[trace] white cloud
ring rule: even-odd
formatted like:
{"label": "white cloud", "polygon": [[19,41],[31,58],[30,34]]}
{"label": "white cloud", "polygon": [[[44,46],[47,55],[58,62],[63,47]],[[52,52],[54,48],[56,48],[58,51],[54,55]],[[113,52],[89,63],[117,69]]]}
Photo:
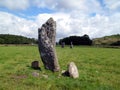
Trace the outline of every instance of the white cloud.
{"label": "white cloud", "polygon": [[5,7],[12,10],[24,10],[29,7],[29,0],[0,0],[0,7]]}
{"label": "white cloud", "polygon": [[[32,6],[40,8],[47,8],[57,12],[61,12],[60,11],[64,12],[68,11],[66,12],[75,12],[75,11],[87,14],[94,12],[98,13],[103,12],[103,7],[101,5],[100,0],[0,0],[0,7],[5,7],[12,10],[17,10],[15,9],[19,10],[17,9],[22,10],[24,10]],[[105,0],[101,3],[105,5],[105,7],[111,10],[120,10],[119,7],[120,9],[120,1],[118,0]]]}
{"label": "white cloud", "polygon": [[31,37],[36,37],[37,35],[37,24],[35,22],[21,18],[11,14],[3,12],[0,12],[0,22],[1,20],[0,25],[0,33],[3,34],[14,34],[26,36]]}
{"label": "white cloud", "polygon": [[67,35],[68,36],[71,31],[70,24],[69,25],[70,21],[70,15],[65,13],[56,13],[50,14],[44,13],[46,14],[40,14],[36,17],[36,21],[35,21],[39,27],[39,29],[42,25],[44,23],[51,17],[55,18],[54,19],[57,23],[57,40],[62,37]]}
{"label": "white cloud", "polygon": [[33,6],[36,6],[40,8],[47,8],[57,12],[61,12],[74,13],[79,15],[80,14],[85,14],[83,15],[93,13],[98,13],[103,12],[102,9],[102,8],[98,0],[35,0],[31,2],[35,5]]}
{"label": "white cloud", "polygon": [[118,18],[120,18],[120,13],[116,14],[114,14],[111,16],[105,16],[98,14],[97,15],[93,17],[89,17],[85,16],[85,17],[81,15],[79,18],[75,17],[71,17],[71,14],[67,13],[57,13],[49,14],[45,13],[47,14],[39,14],[36,19],[36,21],[39,26],[40,27],[49,17],[53,17],[57,23],[57,40],[64,37],[72,35],[82,35],[87,34],[92,38],[99,37],[107,35],[115,34],[120,33],[120,21],[118,21]]}
{"label": "white cloud", "polygon": [[106,6],[108,8],[111,10],[119,10],[120,8],[120,0],[105,0]]}
{"label": "white cloud", "polygon": [[[120,11],[119,13],[120,1],[118,0],[108,0],[104,1],[105,6],[104,7],[100,4],[99,0],[57,0],[31,0],[31,7],[34,3],[34,6],[38,6],[40,8],[46,8],[50,9],[54,11],[55,9],[55,13],[42,13],[35,16],[34,15],[35,20],[29,20],[18,17],[9,13],[0,12],[0,21],[3,21],[1,22],[0,23],[0,33],[7,33],[18,34],[26,36],[29,36],[37,38],[37,33],[38,33],[37,29],[41,27],[41,25],[47,21],[50,17],[53,17],[57,23],[57,40],[64,37],[72,35],[82,35],[87,34],[92,38],[99,37],[107,35],[120,33]],[[27,1],[29,0],[24,0],[26,3],[26,5],[21,5],[21,7],[23,6],[24,8],[22,9],[24,9],[28,7],[30,2]],[[21,9],[19,5],[20,5],[19,3],[18,7],[11,8],[10,5],[8,8],[14,9],[17,8],[17,9]],[[7,1],[5,0],[1,1],[3,2]],[[22,3],[24,1],[22,0],[21,0]],[[110,13],[107,12],[111,11],[110,12]],[[9,1],[11,0],[7,0]],[[18,0],[14,0],[16,1]],[[1,2],[0,4],[1,6]]]}
{"label": "white cloud", "polygon": [[36,6],[40,8],[46,8],[57,11],[70,11],[75,9],[79,10],[83,10],[84,9],[85,10],[86,9],[85,2],[87,0],[68,0],[70,1],[66,0],[35,0],[31,2],[35,5],[33,6]]}
{"label": "white cloud", "polygon": [[43,14],[39,14],[34,21],[24,19],[8,13],[0,12],[0,21],[3,21],[1,22],[0,23],[0,33],[14,34],[26,36],[31,37],[37,38],[38,32],[38,28],[40,28],[42,24],[46,22],[46,20],[50,18],[51,17],[55,18],[54,19],[57,23],[57,41],[61,38],[72,35],[82,35],[87,34],[92,38],[99,37],[107,35],[120,33],[120,21],[119,22],[118,18],[120,19],[120,13],[115,14],[109,17],[108,16],[104,16],[97,14],[96,16],[92,17],[84,17],[79,18],[79,19],[75,17],[71,17],[70,14],[63,13]]}

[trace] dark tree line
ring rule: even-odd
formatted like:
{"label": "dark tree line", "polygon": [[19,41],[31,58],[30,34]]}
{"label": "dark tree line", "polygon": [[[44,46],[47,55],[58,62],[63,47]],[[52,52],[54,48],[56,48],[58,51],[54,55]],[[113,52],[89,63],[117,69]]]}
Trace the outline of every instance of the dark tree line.
{"label": "dark tree line", "polygon": [[22,36],[15,35],[5,34],[0,34],[0,44],[33,44],[38,43],[36,42],[38,41],[33,38],[29,38]]}
{"label": "dark tree line", "polygon": [[118,41],[113,43],[112,42],[111,46],[120,46],[120,41]]}
{"label": "dark tree line", "polygon": [[70,45],[72,41],[73,45],[92,45],[92,41],[89,37],[89,36],[85,34],[86,35],[80,36],[74,36],[66,37],[64,38],[59,40],[59,44],[65,43],[66,45]]}

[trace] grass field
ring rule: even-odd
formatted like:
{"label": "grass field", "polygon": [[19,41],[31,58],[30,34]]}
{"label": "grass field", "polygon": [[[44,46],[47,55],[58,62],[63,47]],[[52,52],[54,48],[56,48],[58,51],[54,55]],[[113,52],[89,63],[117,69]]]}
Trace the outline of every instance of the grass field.
{"label": "grass field", "polygon": [[[68,47],[63,48],[59,47],[56,47],[59,61],[61,67],[61,71],[56,73],[50,72],[52,71],[45,70],[41,61],[40,58],[37,46],[0,46],[0,90],[120,90],[120,49],[106,48],[85,47],[79,47],[77,46],[72,49]],[[65,77],[60,75],[62,70],[66,70],[67,68],[67,64],[72,61],[75,62],[78,68],[80,77],[77,79],[73,79],[69,77]],[[31,62],[35,60],[39,60],[42,71],[38,70],[35,70],[30,67],[31,66]],[[33,77],[32,72],[34,72],[35,71],[37,72],[41,75],[38,77]],[[46,77],[45,79],[44,75],[48,75],[47,79]]]}

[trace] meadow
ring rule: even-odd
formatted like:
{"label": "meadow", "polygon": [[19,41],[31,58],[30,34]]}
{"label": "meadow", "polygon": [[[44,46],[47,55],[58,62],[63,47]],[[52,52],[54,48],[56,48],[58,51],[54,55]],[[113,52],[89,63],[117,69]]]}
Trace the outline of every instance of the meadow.
{"label": "meadow", "polygon": [[[0,90],[120,90],[120,49],[110,48],[104,48],[81,46],[75,46],[72,50],[68,47],[62,48],[59,46],[56,47],[56,49],[61,69],[61,71],[54,73],[48,70],[45,70],[40,58],[39,52],[37,46],[0,46]],[[62,70],[66,70],[67,68],[68,63],[72,61],[75,62],[78,68],[79,72],[79,78],[75,79],[69,77],[65,77],[60,74]],[[35,60],[38,60],[40,64],[41,70],[35,70],[31,68],[31,62]],[[40,74],[39,77],[34,77],[31,73],[35,71]],[[49,77],[44,77],[46,75]]]}

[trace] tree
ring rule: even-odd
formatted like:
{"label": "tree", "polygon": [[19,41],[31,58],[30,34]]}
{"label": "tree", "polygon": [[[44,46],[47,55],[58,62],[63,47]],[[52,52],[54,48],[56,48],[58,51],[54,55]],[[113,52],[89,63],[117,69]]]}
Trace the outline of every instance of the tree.
{"label": "tree", "polygon": [[113,43],[112,42],[111,46],[120,46],[120,41],[118,41]]}
{"label": "tree", "polygon": [[59,44],[62,44],[63,41],[66,45],[70,45],[71,41],[73,44],[74,45],[92,45],[92,41],[89,37],[89,36],[85,34],[86,35],[80,36],[74,36],[66,37],[62,39],[59,40]]}
{"label": "tree", "polygon": [[0,44],[4,44],[4,39],[0,38]]}
{"label": "tree", "polygon": [[33,44],[38,43],[36,42],[38,41],[33,38],[29,38],[22,36],[15,35],[5,34],[0,34],[0,44]]}

